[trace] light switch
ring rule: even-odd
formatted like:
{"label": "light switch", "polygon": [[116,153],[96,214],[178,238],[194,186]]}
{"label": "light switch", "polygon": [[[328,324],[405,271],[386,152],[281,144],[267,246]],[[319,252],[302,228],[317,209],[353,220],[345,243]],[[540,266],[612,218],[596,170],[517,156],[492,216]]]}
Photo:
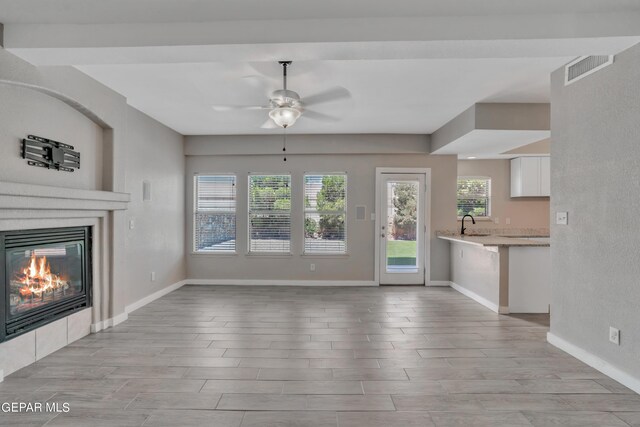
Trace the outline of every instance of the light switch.
{"label": "light switch", "polygon": [[135,227],[135,221],[134,219],[130,219],[129,222],[129,229],[133,230]]}
{"label": "light switch", "polygon": [[559,225],[567,225],[568,223],[568,212],[557,212],[556,215],[556,224]]}
{"label": "light switch", "polygon": [[376,219],[376,215],[375,213],[371,213],[370,215],[371,221],[375,221]]}

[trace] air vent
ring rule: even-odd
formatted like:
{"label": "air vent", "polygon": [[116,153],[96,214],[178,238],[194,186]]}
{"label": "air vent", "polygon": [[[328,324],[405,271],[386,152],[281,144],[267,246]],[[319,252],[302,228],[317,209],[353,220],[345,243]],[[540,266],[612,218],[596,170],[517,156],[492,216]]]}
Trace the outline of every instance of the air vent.
{"label": "air vent", "polygon": [[570,84],[599,70],[613,63],[614,57],[613,55],[594,55],[590,56],[584,56],[580,57],[565,66],[565,85]]}

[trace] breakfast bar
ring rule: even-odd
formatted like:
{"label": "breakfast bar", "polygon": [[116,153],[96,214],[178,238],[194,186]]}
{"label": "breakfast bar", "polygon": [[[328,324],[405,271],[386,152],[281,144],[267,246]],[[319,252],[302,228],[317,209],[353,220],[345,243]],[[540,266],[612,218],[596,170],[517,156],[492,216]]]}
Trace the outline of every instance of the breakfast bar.
{"label": "breakfast bar", "polygon": [[532,235],[505,236],[501,235],[467,235],[440,233],[438,238],[450,241],[451,276],[451,286],[458,291],[500,314],[515,313],[548,313],[550,309],[551,294],[550,283],[550,245],[548,236]]}

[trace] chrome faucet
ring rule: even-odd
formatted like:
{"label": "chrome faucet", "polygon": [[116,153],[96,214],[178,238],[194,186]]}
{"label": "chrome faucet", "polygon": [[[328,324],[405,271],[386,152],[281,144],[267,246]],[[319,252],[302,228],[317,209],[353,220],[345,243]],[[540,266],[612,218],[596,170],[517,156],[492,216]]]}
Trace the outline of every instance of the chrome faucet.
{"label": "chrome faucet", "polygon": [[468,214],[467,214],[462,217],[461,233],[460,231],[461,236],[462,235],[466,234],[465,233],[464,221],[466,217],[470,217],[472,220],[472,222],[475,226],[475,220],[472,215]]}

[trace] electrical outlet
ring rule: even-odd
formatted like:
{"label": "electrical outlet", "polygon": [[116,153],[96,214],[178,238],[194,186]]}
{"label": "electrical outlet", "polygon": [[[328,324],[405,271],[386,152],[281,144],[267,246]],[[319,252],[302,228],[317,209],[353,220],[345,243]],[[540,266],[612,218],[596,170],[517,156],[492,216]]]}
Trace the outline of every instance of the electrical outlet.
{"label": "electrical outlet", "polygon": [[510,218],[506,218],[505,222],[506,222],[507,225],[510,225],[511,223]]}
{"label": "electrical outlet", "polygon": [[130,219],[129,222],[129,229],[133,230],[135,227],[135,221],[134,219]]}
{"label": "electrical outlet", "polygon": [[156,279],[156,275],[155,271],[152,271],[150,274],[150,278],[153,283]]}
{"label": "electrical outlet", "polygon": [[315,270],[316,272],[316,265],[313,263],[311,263],[310,266],[310,271],[314,272]]}
{"label": "electrical outlet", "polygon": [[494,223],[497,224],[499,224],[499,217],[495,217],[494,219]]}
{"label": "electrical outlet", "polygon": [[612,327],[610,327],[609,334],[609,341],[617,345],[620,345],[620,333],[619,329]]}

